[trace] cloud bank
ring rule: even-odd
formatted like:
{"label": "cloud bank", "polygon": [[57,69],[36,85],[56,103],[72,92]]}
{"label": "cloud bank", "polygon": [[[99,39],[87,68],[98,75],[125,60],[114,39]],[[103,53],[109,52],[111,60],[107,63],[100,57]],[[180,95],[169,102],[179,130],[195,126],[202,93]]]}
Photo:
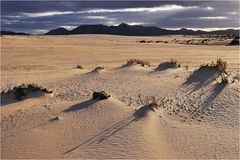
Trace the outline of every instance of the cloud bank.
{"label": "cloud bank", "polygon": [[11,2],[1,1],[2,11],[1,19],[2,21],[1,26],[2,30],[18,31],[32,33],[42,33],[54,28],[60,27],[64,27],[68,29],[71,29],[82,24],[94,24],[117,25],[121,23],[127,23],[131,25],[140,25],[138,24],[153,26],[157,26],[163,28],[197,28],[207,30],[215,28],[221,29],[222,28],[239,28],[239,1],[226,1],[222,2],[216,1],[204,1],[200,2],[192,1],[167,1],[143,2],[145,1],[137,2],[92,2],[76,2],[72,1],[50,2],[45,1],[41,2],[19,2],[13,1]]}

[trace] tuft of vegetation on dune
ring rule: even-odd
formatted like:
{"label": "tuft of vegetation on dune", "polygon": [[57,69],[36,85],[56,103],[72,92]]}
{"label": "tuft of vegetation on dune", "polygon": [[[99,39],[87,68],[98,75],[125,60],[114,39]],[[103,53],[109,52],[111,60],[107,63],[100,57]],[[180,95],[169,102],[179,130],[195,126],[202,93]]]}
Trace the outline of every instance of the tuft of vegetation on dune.
{"label": "tuft of vegetation on dune", "polygon": [[105,69],[104,67],[99,66],[97,67],[92,71],[98,72],[96,71],[101,71]]}
{"label": "tuft of vegetation on dune", "polygon": [[170,63],[176,68],[180,68],[181,67],[180,63],[177,63],[179,62],[175,59],[171,59],[169,63]]}
{"label": "tuft of vegetation on dune", "polygon": [[201,65],[198,69],[193,72],[196,72],[205,70],[209,69],[207,70],[213,70],[217,72],[218,74],[219,72],[219,77],[217,79],[218,83],[224,83],[228,84],[230,83],[234,83],[234,81],[230,74],[226,71],[228,67],[228,65],[227,61],[225,61],[220,58],[219,57],[215,63],[213,60],[211,64],[209,64]]}
{"label": "tuft of vegetation on dune", "polygon": [[85,69],[81,66],[83,65],[77,65],[76,68],[79,69]]}
{"label": "tuft of vegetation on dune", "polygon": [[21,100],[25,98],[31,93],[40,91],[46,93],[50,93],[54,92],[43,87],[36,84],[24,84],[24,83],[20,85],[13,88],[14,89],[9,90],[6,92],[1,92],[1,95],[6,94],[8,94],[13,93],[15,97],[17,100]]}
{"label": "tuft of vegetation on dune", "polygon": [[213,62],[210,64],[201,65],[196,71],[199,71],[203,69],[214,69],[220,72],[226,72],[227,66],[228,66],[227,61],[225,61],[220,58],[219,59],[218,58],[216,62],[211,61]]}
{"label": "tuft of vegetation on dune", "polygon": [[148,66],[149,68],[150,64],[149,61],[137,59],[138,58],[132,58],[127,60],[127,64],[126,65],[140,64],[142,67]]}

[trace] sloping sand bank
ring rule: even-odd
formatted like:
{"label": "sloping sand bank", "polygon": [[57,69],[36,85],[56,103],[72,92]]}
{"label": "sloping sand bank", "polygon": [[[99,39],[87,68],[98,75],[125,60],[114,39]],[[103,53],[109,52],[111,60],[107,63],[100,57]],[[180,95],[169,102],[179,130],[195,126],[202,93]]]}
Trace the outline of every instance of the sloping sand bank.
{"label": "sloping sand bank", "polygon": [[[102,159],[106,158],[181,159],[194,159],[198,158],[205,159],[239,159],[239,75],[238,46],[185,46],[177,44],[144,44],[135,43],[139,37],[81,35],[83,36],[42,36],[38,37],[14,36],[7,36],[1,37],[2,43],[2,78],[1,87],[3,91],[23,83],[36,83],[54,91],[52,95],[33,96],[20,101],[15,100],[10,103],[3,103],[1,107],[1,158],[5,159],[48,158],[89,158]],[[215,61],[219,56],[228,61],[229,66],[228,71],[236,82],[224,85],[217,82],[218,73],[211,71],[192,72],[201,64]],[[134,57],[149,60],[152,65],[148,68],[137,65],[122,67],[128,58]],[[160,105],[158,109],[151,110],[147,104],[141,103],[143,99],[152,96],[159,100]],[[169,60],[174,57],[181,64],[181,68],[164,67],[159,70],[158,65]],[[92,100],[92,92],[103,90],[112,96],[108,100]],[[174,38],[170,36],[153,37],[157,40],[166,40]],[[91,72],[96,66],[104,66],[104,70],[97,72]],[[81,64],[85,69],[76,69],[76,64]]]}

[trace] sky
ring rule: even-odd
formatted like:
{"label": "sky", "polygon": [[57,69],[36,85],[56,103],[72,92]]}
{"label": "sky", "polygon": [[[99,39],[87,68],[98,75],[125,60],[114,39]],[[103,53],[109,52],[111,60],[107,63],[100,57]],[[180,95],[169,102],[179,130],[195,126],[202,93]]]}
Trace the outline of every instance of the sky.
{"label": "sky", "polygon": [[1,1],[1,30],[13,31],[40,34],[59,27],[63,27],[70,30],[80,25],[85,24],[119,25],[121,23],[125,23],[133,25],[156,26],[162,28],[172,29],[187,28],[196,30],[200,29],[208,31],[213,30],[231,28],[239,28],[239,1],[127,1],[85,1],[83,2],[77,1],[6,1]]}

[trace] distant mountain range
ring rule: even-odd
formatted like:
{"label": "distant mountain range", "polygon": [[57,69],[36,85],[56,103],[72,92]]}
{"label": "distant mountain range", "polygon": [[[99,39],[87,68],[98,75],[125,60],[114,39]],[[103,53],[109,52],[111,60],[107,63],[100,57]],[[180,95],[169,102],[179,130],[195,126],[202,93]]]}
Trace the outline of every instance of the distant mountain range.
{"label": "distant mountain range", "polygon": [[6,31],[1,31],[1,35],[29,35],[31,34],[20,32]]}
{"label": "distant mountain range", "polygon": [[64,28],[59,28],[52,30],[45,34],[48,35],[60,35],[81,34],[106,34],[117,35],[138,36],[148,36],[169,35],[189,35],[210,34],[216,34],[221,35],[225,34],[227,35],[231,34],[233,35],[237,35],[239,34],[239,30],[227,29],[229,30],[220,30],[208,32],[199,30],[196,31],[183,28],[179,30],[170,30],[164,29],[157,27],[152,26],[130,25],[123,23],[119,24],[121,25],[115,26],[110,26],[100,25],[81,25],[78,27],[72,30],[68,30]]}
{"label": "distant mountain range", "polygon": [[[82,34],[105,34],[116,35],[137,36],[149,36],[170,35],[193,35],[206,34],[227,35],[239,35],[239,30],[230,29],[224,30],[220,30],[212,31],[208,32],[199,30],[196,31],[188,29],[183,28],[179,30],[170,30],[164,29],[157,27],[151,26],[131,25],[126,24],[124,23],[119,24],[121,25],[115,26],[107,26],[99,24],[97,25],[81,25],[78,27],[72,30],[68,30],[64,28],[59,28],[51,30],[44,35],[61,35]],[[1,34],[4,35],[14,35],[28,35],[24,33],[19,33],[11,32],[1,31]]]}

